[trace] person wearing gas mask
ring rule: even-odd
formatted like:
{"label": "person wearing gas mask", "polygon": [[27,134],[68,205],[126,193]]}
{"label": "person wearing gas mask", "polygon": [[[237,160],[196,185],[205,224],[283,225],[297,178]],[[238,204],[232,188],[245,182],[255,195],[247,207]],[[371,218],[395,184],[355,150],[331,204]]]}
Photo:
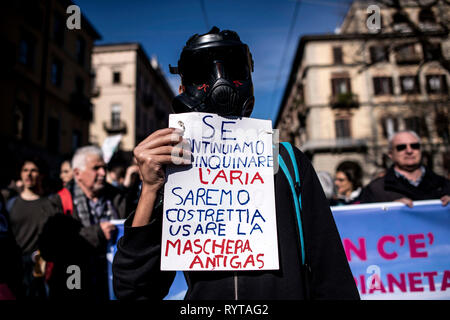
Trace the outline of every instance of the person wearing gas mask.
{"label": "person wearing gas mask", "polygon": [[[302,266],[296,216],[292,194],[287,179],[280,170],[274,177],[280,270],[260,271],[203,271],[185,272],[188,288],[185,299],[203,299],[226,300],[251,299],[359,299],[359,295],[346,258],[337,229],[318,178],[311,164],[303,153],[295,148],[302,186],[302,205],[306,258],[309,266],[307,276],[301,271]],[[164,166],[173,163],[173,155],[180,155],[179,165],[189,165],[189,152],[177,146],[183,141],[182,132],[173,128],[167,128],[153,132],[134,149],[142,180],[142,190],[136,211],[126,219],[124,236],[119,240],[113,264],[113,284],[116,297],[120,299],[162,299],[167,295],[176,273],[160,270],[161,233],[162,225],[162,192],[165,181]],[[171,72],[181,74],[180,94],[173,100],[173,108],[176,113],[193,111],[215,113],[222,116],[249,117],[254,106],[253,87],[251,76],[253,69],[253,60],[248,46],[242,42],[236,32],[225,30],[221,31],[215,27],[204,35],[195,34],[187,42],[181,54],[177,67],[171,67]],[[280,147],[281,154],[288,152]]]}

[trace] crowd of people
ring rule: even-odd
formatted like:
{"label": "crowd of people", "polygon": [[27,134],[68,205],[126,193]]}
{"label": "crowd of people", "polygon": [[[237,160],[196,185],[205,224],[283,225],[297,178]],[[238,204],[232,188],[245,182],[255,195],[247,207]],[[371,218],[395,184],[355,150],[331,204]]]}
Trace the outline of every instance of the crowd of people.
{"label": "crowd of people", "polygon": [[[0,299],[15,298],[55,298],[80,297],[105,300],[109,297],[106,264],[106,249],[108,241],[115,239],[116,227],[110,220],[123,219],[135,208],[139,195],[139,174],[137,165],[132,163],[128,167],[121,164],[106,166],[101,149],[95,146],[86,146],[77,150],[72,158],[62,161],[60,168],[59,183],[49,183],[49,168],[40,157],[25,158],[20,165],[19,179],[3,189],[0,198],[0,237],[2,252],[2,259],[0,275]],[[67,286],[67,268],[72,265],[78,266],[82,274],[80,286],[82,290],[69,290]],[[55,185],[61,186],[55,189]]]}
{"label": "crowd of people", "polygon": [[402,131],[393,135],[389,141],[388,154],[393,163],[391,167],[377,173],[376,178],[363,188],[363,171],[360,165],[354,161],[343,161],[336,169],[334,183],[332,176],[324,172],[319,172],[319,178],[331,206],[367,203],[399,201],[412,208],[414,200],[440,199],[443,205],[447,205],[450,199],[450,180],[436,174],[429,168],[425,167],[422,163],[422,148],[420,138],[414,131]]}
{"label": "crowd of people", "polygon": [[[25,158],[20,167],[20,178],[11,187],[4,189],[0,198],[1,216],[1,242],[4,249],[0,277],[0,297],[33,298],[61,298],[75,296],[91,297],[97,299],[108,299],[108,289],[106,263],[106,243],[115,237],[116,228],[109,220],[126,218],[136,208],[139,197],[140,187],[139,166],[134,162],[128,166],[114,165],[107,167],[100,148],[93,146],[87,146],[77,150],[72,159],[63,160],[60,167],[60,190],[50,190],[48,181],[49,169],[40,157]],[[394,135],[389,142],[389,156],[394,164],[364,187],[362,183],[363,171],[358,163],[344,160],[336,169],[334,180],[330,175],[320,171],[318,176],[330,206],[393,201],[399,201],[411,207],[414,200],[440,199],[443,205],[447,205],[450,198],[450,180],[440,176],[422,165],[420,139],[414,132],[404,131]],[[68,290],[66,282],[67,276],[66,270],[69,265],[82,266],[83,277],[82,290]]]}

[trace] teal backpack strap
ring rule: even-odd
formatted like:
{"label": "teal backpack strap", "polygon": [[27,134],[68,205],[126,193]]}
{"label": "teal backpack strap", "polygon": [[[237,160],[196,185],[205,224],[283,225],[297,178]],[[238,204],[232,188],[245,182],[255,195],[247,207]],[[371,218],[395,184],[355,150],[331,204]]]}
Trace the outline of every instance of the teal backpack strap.
{"label": "teal backpack strap", "polygon": [[304,246],[303,231],[301,217],[301,212],[302,208],[301,205],[300,182],[299,174],[298,170],[297,163],[293,149],[291,145],[286,142],[282,142],[283,146],[285,147],[288,152],[290,156],[292,165],[294,169],[295,175],[295,184],[287,166],[281,155],[281,151],[278,155],[278,159],[279,165],[286,177],[289,183],[293,197],[295,206],[297,220],[300,240],[301,248],[301,252],[302,264],[305,265],[305,251]]}
{"label": "teal backpack strap", "polygon": [[291,144],[287,142],[281,142],[281,143],[286,149],[287,150],[291,160],[292,165],[293,165],[295,176],[295,190],[297,195],[299,199],[300,210],[302,209],[301,198],[300,185],[301,187],[300,180],[299,172],[298,170],[296,158]]}

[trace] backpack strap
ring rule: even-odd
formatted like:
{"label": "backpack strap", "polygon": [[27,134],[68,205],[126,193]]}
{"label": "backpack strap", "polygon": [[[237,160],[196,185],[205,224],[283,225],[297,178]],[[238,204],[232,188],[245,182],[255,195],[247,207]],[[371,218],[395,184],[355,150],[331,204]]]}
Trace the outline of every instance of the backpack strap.
{"label": "backpack strap", "polygon": [[57,192],[61,200],[62,205],[63,209],[63,213],[66,215],[72,215],[73,213],[73,203],[72,196],[70,192],[67,188],[63,188]]}
{"label": "backpack strap", "polygon": [[280,142],[287,150],[290,157],[290,161],[294,170],[295,178],[295,182],[293,180],[285,161],[281,155],[281,151],[278,155],[278,159],[279,165],[286,177],[289,183],[293,197],[296,213],[298,227],[301,247],[301,252],[302,264],[305,265],[305,254],[302,223],[301,216],[302,205],[301,207],[300,179],[296,158],[292,147],[290,143],[284,142]]}

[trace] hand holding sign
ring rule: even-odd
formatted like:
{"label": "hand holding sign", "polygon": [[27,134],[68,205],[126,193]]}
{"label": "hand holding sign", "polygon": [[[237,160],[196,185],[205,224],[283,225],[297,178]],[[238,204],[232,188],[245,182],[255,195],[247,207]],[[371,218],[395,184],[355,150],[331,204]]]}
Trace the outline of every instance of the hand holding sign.
{"label": "hand holding sign", "polygon": [[134,149],[133,153],[139,168],[142,181],[142,191],[133,222],[132,226],[140,226],[148,224],[150,220],[154,205],[157,191],[164,185],[165,179],[165,175],[164,166],[168,164],[176,164],[183,165],[190,164],[190,154],[189,150],[183,150],[178,144],[183,141],[182,133],[179,129],[169,128],[165,128],[156,131],[145,139]]}
{"label": "hand holding sign", "polygon": [[[143,184],[151,190],[156,191],[160,189],[163,185],[165,180],[164,165],[171,164],[179,164],[183,165],[190,164],[190,153],[189,150],[183,149],[179,146],[177,146],[182,140],[182,133],[179,129],[169,128],[164,128],[156,131],[141,142],[134,150],[134,155],[139,166],[139,168],[142,178]],[[182,156],[184,155],[189,156],[188,158]]]}
{"label": "hand holding sign", "polygon": [[274,193],[272,131],[271,121],[245,118],[225,118],[210,113],[190,113],[170,115],[169,125],[184,128],[184,138],[190,142],[192,161],[191,166],[184,168],[177,166],[167,166],[167,180],[164,191],[163,226],[161,249],[161,270],[244,270],[279,269]]}

